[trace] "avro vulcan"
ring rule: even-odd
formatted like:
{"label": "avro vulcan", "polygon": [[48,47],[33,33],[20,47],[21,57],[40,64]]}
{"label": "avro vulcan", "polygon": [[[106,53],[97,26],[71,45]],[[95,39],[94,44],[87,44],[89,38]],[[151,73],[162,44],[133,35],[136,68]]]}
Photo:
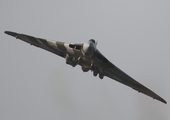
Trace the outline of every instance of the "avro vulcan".
{"label": "avro vulcan", "polygon": [[166,104],[167,102],[162,98],[158,95],[143,85],[138,82],[134,79],[121,70],[116,66],[109,61],[97,48],[97,43],[94,39],[90,39],[90,40],[83,44],[69,44],[64,42],[45,40],[47,39],[38,38],[31,36],[8,31],[5,31],[5,33],[30,44],[35,46],[46,50],[66,59],[66,64],[68,64],[74,67],[77,65],[80,65],[83,72],[85,72],[92,71],[94,76],[98,75],[101,80],[105,76],[106,76],[117,81],[134,89],[135,90],[160,101]]}

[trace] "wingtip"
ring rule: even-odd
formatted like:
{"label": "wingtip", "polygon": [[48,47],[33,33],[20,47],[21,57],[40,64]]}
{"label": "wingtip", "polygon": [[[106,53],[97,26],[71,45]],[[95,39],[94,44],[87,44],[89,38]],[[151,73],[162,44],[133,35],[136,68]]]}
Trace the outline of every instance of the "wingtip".
{"label": "wingtip", "polygon": [[166,104],[168,103],[164,100],[161,101]]}
{"label": "wingtip", "polygon": [[153,99],[156,99],[162,102],[163,103],[167,104],[167,103],[163,98],[159,97]]}
{"label": "wingtip", "polygon": [[14,32],[9,31],[5,31],[3,32],[9,35],[13,34]]}
{"label": "wingtip", "polygon": [[8,34],[10,32],[8,31],[4,31],[4,33]]}
{"label": "wingtip", "polygon": [[9,31],[4,31],[4,33],[9,35],[11,32]]}
{"label": "wingtip", "polygon": [[9,31],[4,31],[4,33],[12,36],[15,37],[17,36],[17,33]]}
{"label": "wingtip", "polygon": [[167,104],[167,102],[163,99],[159,100],[165,104]]}
{"label": "wingtip", "polygon": [[164,100],[160,102],[164,102],[162,103],[166,104],[168,103]]}

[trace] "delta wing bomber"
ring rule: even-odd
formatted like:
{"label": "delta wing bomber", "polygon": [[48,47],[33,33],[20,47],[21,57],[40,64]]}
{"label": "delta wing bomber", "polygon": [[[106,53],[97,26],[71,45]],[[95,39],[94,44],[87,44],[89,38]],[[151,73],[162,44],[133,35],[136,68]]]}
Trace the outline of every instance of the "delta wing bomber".
{"label": "delta wing bomber", "polygon": [[158,95],[146,87],[135,80],[117,67],[108,60],[105,56],[100,53],[96,46],[97,46],[97,42],[93,39],[91,39],[85,43],[83,44],[70,44],[62,42],[56,42],[44,39],[38,38],[31,36],[23,34],[15,33],[16,32],[5,31],[5,33],[30,44],[40,48],[44,49],[57,55],[61,57],[66,59],[66,64],[68,64],[74,67],[77,65],[80,65],[83,72],[85,72],[92,71],[94,76],[100,75],[99,76],[100,80],[101,79],[105,76],[115,80],[134,89],[135,90],[162,102],[166,104],[167,102],[162,98]]}

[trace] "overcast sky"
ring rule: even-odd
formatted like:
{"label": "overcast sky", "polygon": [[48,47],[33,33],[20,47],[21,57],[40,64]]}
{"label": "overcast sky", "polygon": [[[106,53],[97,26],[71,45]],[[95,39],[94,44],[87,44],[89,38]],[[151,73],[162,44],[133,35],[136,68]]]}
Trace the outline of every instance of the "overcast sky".
{"label": "overcast sky", "polygon": [[[77,0],[29,0],[25,1],[19,0],[0,0],[0,78],[0,119],[3,120],[92,120],[170,120],[170,97],[169,93],[170,89],[170,14],[170,0],[105,0],[106,1],[90,0],[83,1]],[[164,104],[147,96],[137,92],[130,88],[106,77],[102,81],[97,77],[93,77],[92,71],[84,74],[79,66],[74,68],[65,64],[65,59],[46,51],[30,45],[3,33],[7,30],[22,33],[50,40],[61,41],[72,43],[83,43],[92,38],[98,41],[98,49],[114,64],[141,83],[149,88],[166,100],[169,104]]]}

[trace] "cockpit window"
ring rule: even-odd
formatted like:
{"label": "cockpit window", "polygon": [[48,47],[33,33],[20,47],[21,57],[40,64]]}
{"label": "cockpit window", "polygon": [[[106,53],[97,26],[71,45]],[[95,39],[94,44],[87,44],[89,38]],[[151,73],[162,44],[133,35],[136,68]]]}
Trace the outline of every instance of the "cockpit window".
{"label": "cockpit window", "polygon": [[93,39],[88,40],[92,42],[95,44],[95,40]]}

